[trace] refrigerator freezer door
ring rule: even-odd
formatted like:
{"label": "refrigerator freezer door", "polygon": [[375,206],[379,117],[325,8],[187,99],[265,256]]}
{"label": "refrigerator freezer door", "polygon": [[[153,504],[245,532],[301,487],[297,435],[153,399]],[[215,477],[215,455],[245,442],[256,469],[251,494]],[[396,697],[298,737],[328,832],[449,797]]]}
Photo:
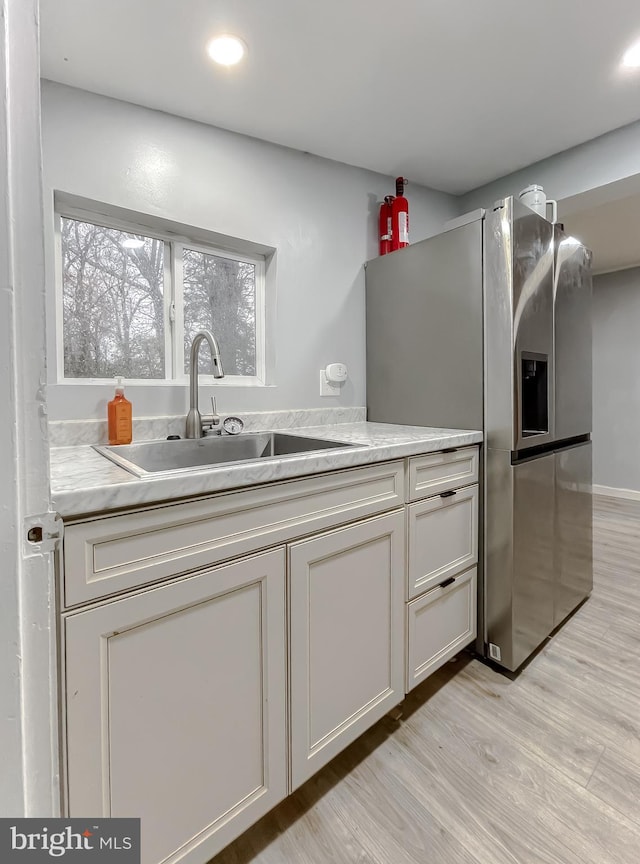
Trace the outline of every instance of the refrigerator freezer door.
{"label": "refrigerator freezer door", "polygon": [[592,548],[592,446],[589,442],[556,452],[556,508],[554,627],[561,623],[568,614],[591,593],[593,585]]}
{"label": "refrigerator freezer door", "polygon": [[474,429],[483,429],[482,267],[482,221],[476,221],[366,263],[366,311],[367,415],[369,421]]}
{"label": "refrigerator freezer door", "polygon": [[555,437],[557,441],[589,433],[592,428],[592,324],[591,313],[592,289],[590,267],[591,255],[586,248],[572,237],[566,235],[556,227],[555,246],[554,302],[555,312]]}
{"label": "refrigerator freezer door", "polygon": [[501,664],[514,672],[553,630],[554,576],[554,466],[555,456],[553,452],[512,465],[509,451],[487,451],[487,498],[485,590],[486,614],[486,641],[500,648]]}
{"label": "refrigerator freezer door", "polygon": [[554,535],[554,453],[513,466],[514,482],[513,640],[514,669],[520,665],[550,633],[553,627]]}

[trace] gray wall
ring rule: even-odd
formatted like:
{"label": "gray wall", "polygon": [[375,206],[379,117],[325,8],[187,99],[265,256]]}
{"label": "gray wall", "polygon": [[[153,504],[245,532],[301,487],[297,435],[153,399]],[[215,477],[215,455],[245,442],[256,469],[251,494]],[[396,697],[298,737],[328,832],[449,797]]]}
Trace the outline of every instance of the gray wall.
{"label": "gray wall", "polygon": [[[276,248],[276,307],[274,387],[218,389],[218,402],[221,412],[365,405],[365,375],[364,261],[377,255],[377,201],[395,189],[391,178],[133,105],[43,81],[43,149],[47,242],[49,321],[54,314],[53,189]],[[56,385],[50,362],[49,409],[51,419],[103,417],[112,385]],[[411,240],[417,241],[440,231],[444,222],[459,212],[458,198],[413,185],[409,187]],[[184,386],[149,386],[129,394],[138,416],[181,412],[187,408]],[[332,361],[346,362],[350,376],[339,397],[319,397],[319,369]],[[49,358],[54,359],[54,345],[49,341]],[[202,401],[210,394],[203,388]]]}
{"label": "gray wall", "polygon": [[[460,197],[460,212],[464,213],[480,207],[488,207],[498,198],[517,193],[532,182],[543,185],[548,197],[562,201],[559,211],[560,215],[630,194],[637,190],[640,176],[640,121],[618,129],[585,143],[555,155],[472,191]],[[598,194],[589,194],[598,189]]]}
{"label": "gray wall", "polygon": [[640,491],[640,268],[636,268],[594,277],[593,330],[593,353],[594,389],[593,394],[594,484],[610,487]]}

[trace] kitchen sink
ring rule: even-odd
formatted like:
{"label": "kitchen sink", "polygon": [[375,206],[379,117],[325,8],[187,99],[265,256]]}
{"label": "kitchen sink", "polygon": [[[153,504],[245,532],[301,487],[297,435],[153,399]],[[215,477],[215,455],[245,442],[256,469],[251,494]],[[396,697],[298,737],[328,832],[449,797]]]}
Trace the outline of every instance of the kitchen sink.
{"label": "kitchen sink", "polygon": [[196,469],[277,457],[291,456],[330,449],[350,447],[354,445],[323,439],[306,437],[277,432],[243,433],[237,436],[210,436],[199,439],[159,440],[124,445],[93,445],[96,451],[136,476],[142,478],[163,474],[188,472]]}

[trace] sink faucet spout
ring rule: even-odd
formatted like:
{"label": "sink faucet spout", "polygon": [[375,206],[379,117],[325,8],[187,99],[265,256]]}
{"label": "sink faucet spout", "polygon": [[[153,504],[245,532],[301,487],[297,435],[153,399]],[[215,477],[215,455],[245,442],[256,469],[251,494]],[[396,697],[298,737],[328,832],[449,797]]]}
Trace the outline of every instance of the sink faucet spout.
{"label": "sink faucet spout", "polygon": [[[202,342],[206,340],[210,349],[213,367],[213,377],[219,379],[224,377],[224,373],[218,344],[213,334],[207,330],[202,330],[197,332],[193,339],[190,352],[189,372],[190,384],[190,403],[189,410],[186,420],[186,438],[203,438],[203,419],[199,411],[198,388],[198,365],[199,349]],[[209,425],[214,425],[218,422],[218,418],[211,416]]]}

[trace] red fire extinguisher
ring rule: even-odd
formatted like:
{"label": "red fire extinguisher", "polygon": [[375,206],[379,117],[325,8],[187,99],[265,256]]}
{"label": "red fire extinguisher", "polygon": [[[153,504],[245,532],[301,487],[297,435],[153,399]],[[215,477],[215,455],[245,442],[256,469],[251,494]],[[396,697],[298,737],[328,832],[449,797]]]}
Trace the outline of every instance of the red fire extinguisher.
{"label": "red fire extinguisher", "polygon": [[404,194],[404,188],[408,181],[403,177],[396,178],[396,196],[392,201],[392,227],[391,250],[394,251],[409,245],[409,224],[408,201]]}
{"label": "red fire extinguisher", "polygon": [[380,207],[379,222],[379,252],[381,256],[390,252],[392,248],[392,208],[393,196],[385,196],[384,200]]}

